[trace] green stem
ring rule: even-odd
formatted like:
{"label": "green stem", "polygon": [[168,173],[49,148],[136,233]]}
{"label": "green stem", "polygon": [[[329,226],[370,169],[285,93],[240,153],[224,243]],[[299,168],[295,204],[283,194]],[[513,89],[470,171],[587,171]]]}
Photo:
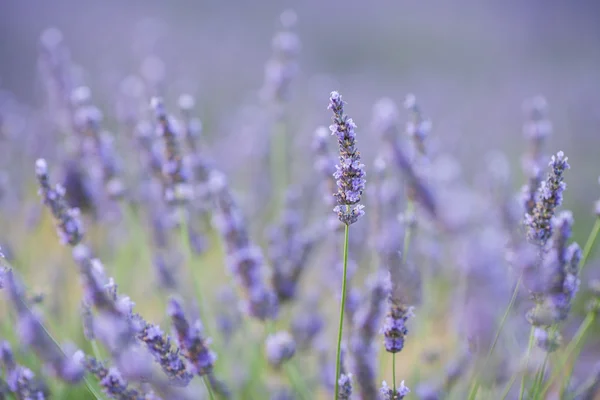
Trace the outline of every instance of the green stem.
{"label": "green stem", "polygon": [[284,370],[294,390],[299,396],[300,400],[308,400],[314,398],[303,381],[300,377],[301,376],[291,360],[283,365]]}
{"label": "green stem", "polygon": [[393,388],[394,394],[396,391],[396,353],[392,353],[392,370],[393,378],[392,376],[393,384]]}
{"label": "green stem", "polygon": [[[581,342],[587,331],[592,325],[595,319],[595,315],[593,313],[589,313],[579,327],[572,340],[570,341],[565,350],[565,354],[560,363],[559,368],[556,368],[554,372],[542,391],[541,396],[543,397],[550,388],[553,382],[564,368],[569,359],[571,354],[575,349],[579,349],[579,343]],[[570,380],[572,373],[572,369],[571,367],[566,383]],[[575,352],[575,360],[578,354]]]}
{"label": "green stem", "polygon": [[215,398],[212,389],[211,384],[208,378],[209,377],[205,375],[203,378],[203,381],[206,388],[208,392],[210,400],[214,400]]}
{"label": "green stem", "polygon": [[532,390],[532,398],[536,400],[539,398],[538,395],[539,390],[541,385],[542,385],[545,372],[547,363],[549,357],[549,353],[547,351],[546,354],[544,358],[544,360],[541,367],[536,375],[536,376]]}
{"label": "green stem", "polygon": [[516,378],[517,374],[513,374],[510,379],[505,388],[502,394],[501,400],[505,400],[509,393],[509,392],[513,385]]}
{"label": "green stem", "polygon": [[[494,338],[493,342],[484,361],[483,368],[482,366],[481,371],[485,371],[490,359],[493,352],[496,346],[503,328],[510,312],[516,300],[522,279],[522,273],[518,279],[510,301],[508,306],[506,309]],[[475,400],[480,384],[477,374],[474,379],[473,387],[469,395],[469,400]]]}
{"label": "green stem", "polygon": [[525,379],[528,371],[530,355],[533,347],[534,337],[535,328],[533,326],[530,331],[529,343],[527,348],[526,357],[525,370],[522,377],[521,382],[520,392],[519,396],[519,400],[522,400],[525,392]]}
{"label": "green stem", "polygon": [[594,244],[600,230],[600,218],[596,218],[594,225],[592,229],[584,247],[581,262],[581,268],[580,273],[584,268],[593,248]]}
{"label": "green stem", "polygon": [[348,253],[349,231],[349,225],[345,225],[343,263],[342,289],[341,298],[339,323],[337,344],[336,359],[335,391],[335,399],[338,399],[339,389],[339,383],[341,363],[341,347],[343,327],[344,315],[346,296],[347,265],[348,261]]}

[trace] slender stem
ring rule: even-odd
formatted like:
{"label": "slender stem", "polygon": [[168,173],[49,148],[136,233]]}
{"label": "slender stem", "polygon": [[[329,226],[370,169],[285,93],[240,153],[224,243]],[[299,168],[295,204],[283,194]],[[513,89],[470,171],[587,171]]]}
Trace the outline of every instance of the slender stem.
{"label": "slender stem", "polygon": [[211,384],[208,378],[209,377],[205,375],[203,378],[203,381],[206,388],[208,392],[210,400],[214,400],[215,398],[212,389]]}
{"label": "slender stem", "polygon": [[343,263],[342,290],[341,296],[340,313],[337,345],[336,358],[335,392],[335,399],[337,399],[339,392],[339,383],[341,363],[341,347],[343,327],[344,315],[346,296],[347,265],[348,259],[349,225],[345,225]]}
{"label": "slender stem", "polygon": [[590,255],[599,232],[600,232],[600,218],[596,218],[594,225],[592,229],[584,247],[582,256],[581,265],[581,271],[585,267],[587,259]]}
{"label": "slender stem", "polygon": [[547,363],[549,357],[549,353],[547,351],[541,367],[538,371],[533,385],[532,392],[532,398],[534,399],[538,399],[538,393],[541,385],[542,385],[545,372]]}
{"label": "slender stem", "polygon": [[393,378],[392,376],[393,384],[393,388],[394,394],[396,391],[396,353],[392,353],[392,370]]}
{"label": "slender stem", "polygon": [[[506,309],[494,338],[493,342],[484,361],[483,368],[482,366],[481,371],[485,371],[485,370],[493,352],[498,341],[503,328],[510,312],[516,300],[519,289],[521,284],[523,274],[520,274],[514,289],[511,299],[507,308]],[[480,384],[477,374],[474,379],[473,387],[469,395],[469,400],[475,400]]]}
{"label": "slender stem", "polygon": [[530,331],[529,343],[527,348],[526,357],[525,370],[522,377],[521,382],[520,392],[519,396],[519,400],[522,400],[525,392],[525,379],[528,371],[530,355],[533,347],[534,337],[535,328],[533,326]]}
{"label": "slender stem", "polygon": [[307,386],[300,377],[301,376],[297,369],[291,360],[283,365],[284,370],[294,389],[300,400],[308,400],[314,398],[310,392]]}
{"label": "slender stem", "polygon": [[516,379],[517,374],[513,374],[510,379],[505,388],[502,394],[501,400],[505,400]]}
{"label": "slender stem", "polygon": [[[570,357],[571,353],[576,349],[588,330],[592,325],[595,319],[595,315],[593,313],[589,313],[579,327],[573,338],[567,346],[565,350],[565,354],[561,361],[559,366],[555,370],[548,382],[545,386],[541,393],[542,398],[550,388],[554,380],[558,377],[559,373],[563,370]],[[570,378],[572,374],[572,367],[568,374],[568,378],[567,383]],[[575,360],[577,357],[577,352],[575,355]]]}

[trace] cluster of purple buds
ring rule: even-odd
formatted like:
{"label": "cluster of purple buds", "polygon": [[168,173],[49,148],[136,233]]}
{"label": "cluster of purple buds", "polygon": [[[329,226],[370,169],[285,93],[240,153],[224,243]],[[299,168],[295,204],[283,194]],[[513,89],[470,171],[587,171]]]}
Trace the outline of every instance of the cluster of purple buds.
{"label": "cluster of purple buds", "polygon": [[556,155],[552,157],[549,165],[551,169],[545,181],[542,182],[536,195],[536,203],[531,213],[525,214],[525,224],[527,228],[528,237],[533,243],[543,247],[552,235],[552,217],[554,216],[556,208],[562,204],[563,199],[563,195],[566,185],[563,181],[563,176],[565,171],[570,168],[567,158],[561,150]]}
{"label": "cluster of purple buds", "polygon": [[191,380],[193,375],[187,371],[186,367],[179,355],[179,349],[174,350],[169,336],[164,333],[159,326],[144,321],[137,313],[134,318],[138,319],[139,323],[142,327],[137,334],[137,338],[145,344],[154,358],[160,365],[163,370],[173,384],[181,386],[186,386]]}
{"label": "cluster of purple buds", "polygon": [[400,352],[404,348],[405,338],[408,333],[406,325],[407,320],[413,315],[412,307],[407,306],[390,302],[390,309],[387,315],[385,316],[382,331],[384,338],[384,345],[387,352],[394,353]]}
{"label": "cluster of purple buds", "polygon": [[338,381],[339,386],[339,390],[337,400],[349,400],[353,392],[352,379],[352,374],[350,373],[346,374],[342,373]]}
{"label": "cluster of purple buds", "polygon": [[355,122],[344,113],[344,103],[341,95],[335,91],[330,94],[330,100],[328,108],[333,112],[333,123],[330,127],[331,134],[336,136],[339,146],[339,165],[336,165],[336,170],[334,176],[337,181],[338,190],[335,196],[338,204],[334,209],[340,221],[346,225],[350,225],[354,223],[364,214],[363,210],[364,206],[359,204],[364,190],[366,181],[365,178],[364,164],[361,163],[360,153],[356,147]]}
{"label": "cluster of purple buds", "polygon": [[385,380],[383,381],[380,389],[379,396],[379,400],[400,400],[405,398],[410,392],[409,388],[405,386],[404,381],[401,382],[399,387],[394,389],[389,387]]}
{"label": "cluster of purple buds", "polygon": [[278,368],[285,362],[292,358],[296,351],[296,344],[292,335],[285,331],[281,331],[276,333],[275,333],[268,336],[265,342],[265,348],[267,359],[270,365],[276,368]]}
{"label": "cluster of purple buds", "polygon": [[0,387],[0,397],[6,394],[8,398],[8,393],[5,393],[3,389],[7,389],[8,392],[13,393],[19,399],[28,399],[43,400],[49,398],[50,395],[47,386],[41,381],[36,378],[34,373],[30,369],[16,363],[12,350],[7,341],[0,344],[0,359],[4,367],[6,380],[6,388]]}
{"label": "cluster of purple buds", "polygon": [[185,167],[179,143],[178,144],[180,134],[174,120],[168,115],[162,99],[156,97],[151,100],[151,106],[154,112],[157,123],[157,132],[158,136],[162,137],[164,144],[164,162],[162,166],[162,172],[165,179],[166,185],[164,189],[165,200],[170,204],[178,204],[187,203],[192,197],[192,191],[188,181],[188,174]]}
{"label": "cluster of purple buds", "polygon": [[105,394],[111,398],[122,400],[160,400],[160,398],[152,393],[153,394],[148,394],[129,387],[127,380],[125,380],[120,371],[114,367],[108,368],[101,362],[92,357],[86,356],[84,362],[86,370],[97,378]]}
{"label": "cluster of purple buds", "polygon": [[181,353],[190,363],[193,367],[196,374],[200,376],[211,375],[216,357],[215,353],[209,349],[210,340],[204,337],[204,330],[201,321],[198,319],[194,325],[190,325],[184,313],[182,306],[178,300],[173,298],[169,300],[168,313],[171,319],[177,337],[177,341],[181,349]]}
{"label": "cluster of purple buds", "polygon": [[576,243],[567,245],[572,233],[573,219],[570,211],[564,211],[552,219],[553,233],[551,242],[552,247],[545,251],[539,265],[539,270],[536,274],[538,286],[530,288],[536,305],[527,315],[529,322],[536,328],[535,334],[538,345],[543,348],[552,351],[557,347],[560,337],[554,326],[567,318],[573,300],[579,288],[579,266],[581,258],[581,250]]}
{"label": "cluster of purple buds", "polygon": [[79,210],[74,208],[70,208],[65,199],[65,191],[64,187],[58,184],[53,188],[50,184],[47,162],[43,159],[36,160],[36,175],[38,180],[40,197],[41,195],[44,203],[50,209],[55,219],[57,227],[57,232],[62,243],[74,246],[78,244],[83,238],[84,232],[82,224],[80,220]]}

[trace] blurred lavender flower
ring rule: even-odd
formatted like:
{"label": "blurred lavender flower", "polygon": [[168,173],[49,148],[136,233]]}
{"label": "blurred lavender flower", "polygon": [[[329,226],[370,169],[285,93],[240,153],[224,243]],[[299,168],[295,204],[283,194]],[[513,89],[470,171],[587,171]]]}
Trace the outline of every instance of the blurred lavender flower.
{"label": "blurred lavender flower", "polygon": [[339,391],[337,399],[340,400],[349,400],[352,394],[353,389],[352,386],[352,374],[345,374],[341,373],[339,380]]}
{"label": "blurred lavender flower", "polygon": [[123,377],[121,373],[116,367],[106,368],[104,364],[92,357],[86,357],[82,354],[85,360],[84,363],[86,370],[98,378],[100,385],[107,396],[112,399],[121,400],[144,400],[149,399],[160,400],[160,398],[155,395],[149,397],[145,394],[137,390],[128,387],[128,383]]}
{"label": "blurred lavender flower", "polygon": [[281,14],[280,19],[283,30],[277,33],[274,37],[272,43],[272,56],[265,66],[264,81],[264,85],[260,92],[260,96],[263,101],[272,105],[278,107],[289,99],[290,93],[290,85],[293,79],[298,73],[298,65],[296,60],[300,51],[300,40],[297,34],[293,31],[297,21],[297,14],[292,10],[286,10]]}
{"label": "blurred lavender flower", "polygon": [[384,345],[387,352],[394,353],[400,352],[404,347],[405,337],[408,333],[408,330],[406,326],[406,322],[409,317],[413,316],[412,308],[401,304],[396,304],[392,301],[390,304],[390,309],[387,315],[385,316],[382,331],[384,338]]}
{"label": "blurred lavender flower", "polygon": [[405,398],[410,392],[409,388],[405,386],[404,381],[401,382],[399,387],[394,390],[387,385],[386,381],[383,381],[379,393],[379,400],[400,400]]}
{"label": "blurred lavender flower", "polygon": [[279,225],[272,228],[269,243],[269,257],[272,270],[271,280],[280,302],[283,303],[292,300],[295,296],[299,280],[310,255],[316,244],[316,234],[311,238],[300,232],[303,219],[300,213],[300,193],[296,190],[290,189],[287,194],[286,205]]}
{"label": "blurred lavender flower", "polygon": [[9,390],[20,400],[30,400],[28,399],[42,400],[49,398],[50,394],[48,389],[44,383],[36,378],[34,374],[31,370],[16,363],[10,346],[8,342],[2,342],[0,346],[0,359],[4,365],[6,381]]}
{"label": "blurred lavender flower", "polygon": [[173,119],[168,115],[163,102],[161,98],[156,97],[151,100],[151,106],[154,111],[157,123],[157,134],[164,139],[164,163],[162,167],[163,174],[166,179],[166,185],[164,189],[165,200],[170,204],[176,204],[187,203],[192,197],[188,174],[186,170],[178,141],[180,134]]}
{"label": "blurred lavender flower", "polygon": [[296,351],[296,345],[292,335],[284,331],[278,332],[268,336],[265,342],[265,347],[267,359],[272,366],[276,368],[280,367],[285,362],[292,358]]}
{"label": "blurred lavender flower", "polygon": [[40,188],[38,193],[42,196],[44,204],[49,207],[56,221],[57,227],[57,231],[62,243],[74,246],[82,240],[84,231],[79,217],[79,213],[78,209],[69,207],[65,200],[65,190],[62,186],[56,185],[53,189],[50,184],[47,163],[43,158],[36,161],[36,174]]}
{"label": "blurred lavender flower", "polygon": [[[374,109],[373,126],[377,133],[381,135],[388,144],[392,154],[392,158],[398,169],[404,174],[407,187],[407,196],[409,200],[414,201],[420,205],[432,218],[437,219],[439,216],[436,201],[428,185],[416,170],[413,162],[399,141],[399,120],[397,108],[393,101],[389,99],[382,99],[375,105]],[[423,139],[425,139],[425,135],[413,136],[418,146],[424,149]],[[409,101],[408,105],[414,106]]]}
{"label": "blurred lavender flower", "polygon": [[377,348],[375,344],[375,339],[379,331],[385,310],[386,300],[389,295],[389,273],[382,272],[372,277],[369,283],[369,294],[367,300],[359,311],[355,314],[353,324],[354,329],[350,343],[350,349],[354,362],[353,369],[355,373],[358,388],[361,398],[366,399],[373,399],[377,397],[378,390],[376,385],[377,369]]}
{"label": "blurred lavender flower", "polygon": [[334,209],[342,223],[350,225],[356,222],[360,216],[364,215],[363,206],[359,204],[363,192],[365,187],[365,177],[364,164],[361,164],[360,154],[356,147],[356,135],[354,131],[356,127],[352,119],[347,116],[344,112],[344,103],[340,94],[334,91],[330,96],[330,102],[328,107],[333,113],[333,123],[330,127],[332,135],[335,135],[338,141],[340,154],[339,159],[340,164],[336,166],[336,172],[333,174],[337,181],[338,191],[335,195],[338,204]]}
{"label": "blurred lavender flower", "polygon": [[416,148],[419,154],[424,155],[426,152],[425,141],[429,134],[432,126],[431,121],[425,118],[414,94],[408,94],[405,99],[404,103],[404,107],[412,113],[412,120],[406,124],[406,133],[411,137]]}
{"label": "blurred lavender flower", "polygon": [[186,386],[191,380],[193,375],[188,372],[183,362],[179,356],[179,349],[177,348],[174,350],[169,337],[163,333],[159,326],[148,323],[142,319],[138,315],[134,315],[142,327],[137,334],[138,339],[145,343],[150,352],[174,385]]}
{"label": "blurred lavender flower", "polygon": [[571,213],[565,210],[551,219],[551,224],[545,229],[553,233],[551,239],[548,243],[553,247],[546,248],[535,268],[530,271],[526,269],[526,282],[535,303],[535,307],[527,313],[527,319],[535,328],[535,339],[538,346],[547,351],[554,351],[559,345],[562,338],[555,325],[566,319],[579,286],[579,265],[581,258],[581,250],[576,243],[567,245],[572,233],[573,218]]}
{"label": "blurred lavender flower", "polygon": [[168,307],[168,313],[171,318],[173,325],[177,335],[177,339],[183,355],[192,365],[196,374],[203,376],[211,373],[217,356],[209,348],[210,341],[203,337],[203,327],[201,321],[197,320],[194,326],[190,326],[179,301],[171,297]]}
{"label": "blurred lavender flower", "polygon": [[262,251],[251,243],[247,230],[246,224],[241,211],[228,187],[224,174],[216,170],[212,170],[209,177],[209,183],[211,192],[216,208],[213,218],[215,226],[222,237],[227,255],[227,260],[229,267],[244,290],[246,299],[245,310],[248,314],[261,320],[276,318],[278,310],[278,302],[277,297],[273,291],[265,285],[262,279],[263,262]]}

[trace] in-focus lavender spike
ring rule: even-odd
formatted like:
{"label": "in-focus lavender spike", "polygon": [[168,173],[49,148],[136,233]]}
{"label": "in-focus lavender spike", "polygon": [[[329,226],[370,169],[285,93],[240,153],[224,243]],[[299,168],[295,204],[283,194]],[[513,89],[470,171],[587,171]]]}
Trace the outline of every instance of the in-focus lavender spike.
{"label": "in-focus lavender spike", "polygon": [[337,181],[338,190],[335,195],[338,204],[334,209],[341,222],[347,225],[350,225],[356,222],[360,216],[364,215],[363,206],[359,204],[363,192],[365,188],[365,178],[364,164],[361,163],[360,153],[356,147],[356,135],[355,130],[356,126],[352,119],[347,116],[344,112],[344,103],[341,95],[335,91],[330,94],[330,102],[328,107],[333,113],[333,123],[330,127],[331,134],[336,136],[339,146],[339,165],[336,165],[336,172],[333,174]]}

